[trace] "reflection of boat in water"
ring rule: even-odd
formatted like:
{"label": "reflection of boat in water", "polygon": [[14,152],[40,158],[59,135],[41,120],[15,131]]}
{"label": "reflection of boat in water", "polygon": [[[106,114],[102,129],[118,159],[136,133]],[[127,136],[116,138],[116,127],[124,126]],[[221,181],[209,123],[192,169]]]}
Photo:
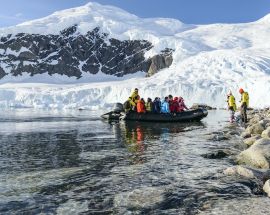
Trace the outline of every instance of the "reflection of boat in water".
{"label": "reflection of boat in water", "polygon": [[146,157],[144,155],[148,148],[150,143],[155,143],[159,145],[162,143],[168,143],[175,135],[179,133],[192,131],[194,130],[201,129],[205,126],[202,122],[172,123],[158,123],[148,122],[126,121],[122,121],[120,122],[113,122],[114,133],[120,141],[119,141],[131,154],[130,158],[134,163],[138,163],[145,162]]}
{"label": "reflection of boat in water", "polygon": [[175,123],[160,123],[146,122],[128,121],[127,121],[119,123],[121,131],[130,132],[137,130],[138,130],[143,133],[143,136],[148,139],[149,138],[153,138],[158,137],[158,138],[165,133],[178,133],[190,131],[196,129],[201,128],[205,125],[201,122],[197,122]]}
{"label": "reflection of boat in water", "polygon": [[156,122],[184,122],[199,121],[208,115],[208,111],[205,109],[201,109],[201,108],[194,110],[190,110],[173,114],[169,114],[145,113],[141,113],[133,112],[123,113],[121,109],[121,104],[118,104],[118,105],[117,109],[108,113],[102,115],[101,117],[108,120],[116,120],[135,121]]}
{"label": "reflection of boat in water", "polygon": [[204,124],[201,122],[178,123],[159,123],[145,122],[127,121],[123,121],[125,122],[117,123],[115,126],[118,131],[119,129],[118,135],[121,135],[121,139],[125,141],[122,141],[128,144],[135,144],[143,142],[149,140],[157,140],[170,134],[192,131],[204,127]]}

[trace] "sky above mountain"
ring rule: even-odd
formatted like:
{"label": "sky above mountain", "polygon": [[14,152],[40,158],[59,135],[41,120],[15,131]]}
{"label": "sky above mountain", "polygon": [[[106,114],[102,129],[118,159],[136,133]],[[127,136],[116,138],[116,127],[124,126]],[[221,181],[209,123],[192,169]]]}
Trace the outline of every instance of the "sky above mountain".
{"label": "sky above mountain", "polygon": [[[116,6],[140,17],[162,17],[178,19],[185,23],[192,24],[228,23],[251,22],[257,20],[270,13],[270,0],[169,0],[171,1],[158,0],[94,0],[99,3]],[[9,0],[0,5],[0,27],[15,25],[25,21],[43,17],[51,14],[56,11],[83,5],[89,2],[89,0],[29,0],[25,1],[19,0]]]}

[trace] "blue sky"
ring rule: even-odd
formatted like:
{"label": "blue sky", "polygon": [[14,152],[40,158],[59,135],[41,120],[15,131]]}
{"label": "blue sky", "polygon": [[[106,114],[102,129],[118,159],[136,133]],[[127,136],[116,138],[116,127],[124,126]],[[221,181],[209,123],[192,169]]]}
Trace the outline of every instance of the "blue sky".
{"label": "blue sky", "polygon": [[[140,17],[169,17],[178,19],[185,23],[197,24],[222,23],[228,23],[249,22],[254,21],[270,13],[270,0],[95,0],[95,2],[117,6]],[[28,20],[44,17],[58,10],[74,7],[86,4],[89,0],[1,0],[2,3],[0,9],[0,27],[14,25],[22,22]]]}

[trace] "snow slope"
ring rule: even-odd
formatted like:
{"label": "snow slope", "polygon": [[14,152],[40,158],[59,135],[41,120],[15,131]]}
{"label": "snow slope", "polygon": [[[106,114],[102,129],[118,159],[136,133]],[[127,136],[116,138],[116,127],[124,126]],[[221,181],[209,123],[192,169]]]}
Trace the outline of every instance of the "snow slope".
{"label": "snow slope", "polygon": [[251,105],[255,107],[270,106],[270,45],[269,41],[270,35],[270,15],[252,23],[236,24],[190,25],[184,24],[177,20],[161,18],[151,19],[143,19],[111,6],[105,6],[95,3],[90,3],[84,6],[58,12],[42,19],[26,22],[16,26],[0,29],[0,37],[9,33],[15,34],[20,32],[42,34],[53,34],[78,23],[78,29],[82,34],[98,26],[111,37],[123,40],[128,39],[145,39],[153,43],[154,48],[147,53],[145,57],[152,56],[165,48],[175,49],[173,56],[174,61],[172,66],[148,78],[142,78],[141,73],[136,77],[126,77],[122,80],[109,77],[98,76],[95,83],[87,83],[87,76],[79,80],[69,79],[65,77],[21,77],[15,80],[23,83],[6,83],[14,81],[12,76],[0,81],[0,107],[75,108],[84,108],[97,109],[118,101],[123,102],[129,95],[132,89],[136,87],[140,88],[140,94],[144,97],[164,96],[170,94],[183,96],[189,104],[200,102],[219,107],[226,107],[226,94],[230,89],[236,94],[237,102],[240,98],[237,91],[241,86],[249,92],[251,100]]}

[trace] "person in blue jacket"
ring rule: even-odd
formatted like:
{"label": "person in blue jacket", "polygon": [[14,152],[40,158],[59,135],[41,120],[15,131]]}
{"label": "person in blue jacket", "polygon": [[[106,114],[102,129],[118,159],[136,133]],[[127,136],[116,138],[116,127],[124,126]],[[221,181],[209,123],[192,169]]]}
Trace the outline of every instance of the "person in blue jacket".
{"label": "person in blue jacket", "polygon": [[161,113],[170,113],[169,102],[168,103],[169,99],[168,97],[165,97],[164,101],[162,101],[161,106]]}
{"label": "person in blue jacket", "polygon": [[161,102],[159,97],[156,97],[153,103],[153,112],[156,113],[160,113],[161,111]]}

